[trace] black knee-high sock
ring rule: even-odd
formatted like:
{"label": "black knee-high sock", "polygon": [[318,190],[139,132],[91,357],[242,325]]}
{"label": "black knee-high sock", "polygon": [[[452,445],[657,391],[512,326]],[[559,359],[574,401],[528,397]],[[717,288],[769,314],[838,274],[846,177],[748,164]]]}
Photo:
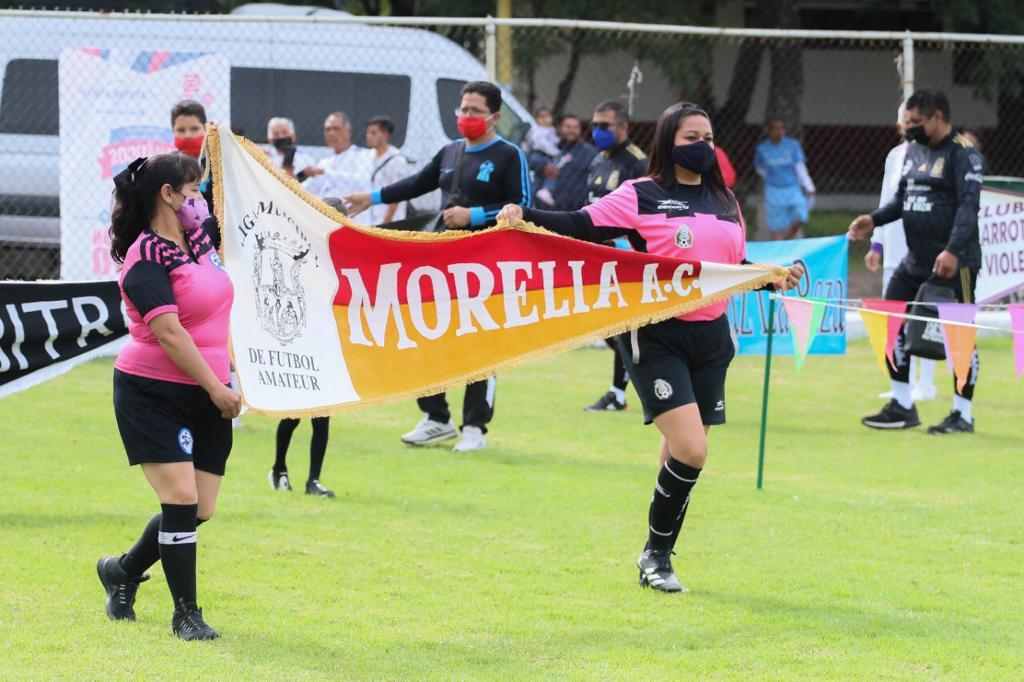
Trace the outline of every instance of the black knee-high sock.
{"label": "black knee-high sock", "polygon": [[276,446],[275,461],[273,467],[273,471],[277,473],[287,472],[286,458],[292,435],[299,423],[300,419],[282,419],[279,423],[276,435]]}
{"label": "black knee-high sock", "polygon": [[308,480],[318,480],[320,477],[328,440],[329,430],[329,417],[316,417],[312,419],[312,434],[310,446],[310,464]]}
{"label": "black knee-high sock", "polygon": [[673,530],[673,534],[670,539],[670,547],[674,549],[681,531],[687,512],[692,501],[692,493],[687,498],[687,500],[677,519]]}
{"label": "black knee-high sock", "polygon": [[167,582],[176,608],[183,602],[193,605],[196,601],[196,594],[197,516],[198,504],[186,505],[162,504],[162,514],[159,536],[159,547],[160,557]]}
{"label": "black knee-high sock", "polygon": [[162,514],[156,514],[148,523],[137,541],[129,551],[121,557],[120,564],[129,576],[135,577],[140,576],[160,559],[158,537]]}
{"label": "black knee-high sock", "polygon": [[666,462],[659,473],[649,511],[649,535],[648,546],[652,549],[671,549],[676,535],[676,524],[688,501],[690,493],[702,469],[692,467],[670,458]]}

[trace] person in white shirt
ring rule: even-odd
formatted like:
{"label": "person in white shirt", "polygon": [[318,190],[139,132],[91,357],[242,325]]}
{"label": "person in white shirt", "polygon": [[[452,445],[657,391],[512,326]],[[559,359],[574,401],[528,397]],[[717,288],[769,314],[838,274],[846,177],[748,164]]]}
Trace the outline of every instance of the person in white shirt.
{"label": "person in white shirt", "polygon": [[[865,264],[871,272],[876,273],[881,269],[883,274],[883,295],[891,277],[908,252],[902,219],[885,225],[876,227],[872,233],[870,249],[865,257]],[[903,174],[903,168],[908,142],[904,141],[889,151],[886,157],[879,206],[883,206],[890,202],[896,194]],[[935,360],[912,357],[910,372],[913,400],[918,401],[934,399],[937,395],[934,379]],[[908,123],[905,104],[901,104],[898,109],[896,127],[901,139],[905,134]],[[883,393],[882,397],[891,397],[891,393]]]}
{"label": "person in white shirt", "polygon": [[[377,189],[387,186],[409,175],[414,168],[399,149],[391,145],[390,141],[394,131],[394,124],[388,117],[380,116],[367,120],[365,132],[367,146],[373,154],[373,164],[371,176],[371,188]],[[407,201],[388,204],[379,204],[371,206],[368,210],[368,219],[371,225],[381,225],[392,222],[403,220],[407,217]]]}
{"label": "person in white shirt", "polygon": [[273,165],[300,179],[304,179],[306,171],[316,171],[312,157],[297,150],[297,136],[293,120],[283,117],[273,117],[267,123],[267,136],[268,144],[262,147]]}
{"label": "person in white shirt", "polygon": [[349,117],[341,112],[335,112],[328,115],[324,123],[324,134],[325,144],[333,151],[332,155],[320,161],[317,165],[317,171],[305,180],[303,184],[306,190],[318,197],[341,197],[360,192],[367,192],[371,190],[370,182],[373,166],[373,152],[362,147],[351,144],[352,128]]}

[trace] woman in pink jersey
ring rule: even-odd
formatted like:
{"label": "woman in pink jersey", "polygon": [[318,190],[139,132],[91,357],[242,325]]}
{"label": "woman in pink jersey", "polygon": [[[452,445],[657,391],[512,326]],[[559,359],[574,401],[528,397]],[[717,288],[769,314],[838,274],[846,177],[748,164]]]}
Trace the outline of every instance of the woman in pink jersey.
{"label": "woman in pink jersey", "polygon": [[203,172],[195,158],[178,152],[136,160],[115,178],[115,200],[110,231],[112,258],[122,264],[119,282],[129,323],[130,338],[115,362],[113,394],[116,421],[130,464],[138,464],[160,501],[162,512],[153,517],[134,546],[120,557],[101,557],[96,570],[107,593],[106,613],[113,620],[135,620],[133,606],[138,585],[149,578],[145,571],[160,559],[175,606],[171,630],[183,640],[214,639],[219,635],[206,624],[196,602],[196,528],[212,516],[232,441],[231,419],[240,413],[240,396],[229,387],[228,320],[234,288],[219,261],[215,246],[220,233],[197,186]]}
{"label": "woman in pink jersey", "polygon": [[[645,423],[654,423],[661,433],[660,470],[649,510],[648,541],[638,560],[640,584],[665,592],[685,592],[674,572],[670,558],[688,507],[691,492],[707,458],[707,433],[711,425],[725,424],[725,375],[735,350],[725,312],[726,300],[682,316],[646,326],[619,339],[621,353],[644,407]],[[521,218],[568,236],[600,244],[624,235],[640,250],[659,255],[730,264],[745,263],[745,228],[738,202],[725,185],[716,158],[711,124],[707,113],[694,104],[680,103],[668,108],[658,119],[648,177],[627,181],[610,194],[577,212],[551,212],[508,205],[498,219],[514,224]],[[802,266],[793,266],[778,288],[791,289],[803,274]]]}

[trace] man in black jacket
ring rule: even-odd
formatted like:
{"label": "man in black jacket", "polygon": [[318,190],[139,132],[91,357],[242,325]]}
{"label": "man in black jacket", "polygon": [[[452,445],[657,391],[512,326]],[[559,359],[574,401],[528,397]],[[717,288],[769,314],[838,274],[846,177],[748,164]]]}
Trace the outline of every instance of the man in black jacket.
{"label": "man in black jacket", "polygon": [[[619,100],[607,100],[596,105],[591,124],[591,135],[599,152],[590,165],[587,182],[587,203],[591,203],[612,192],[625,181],[646,175],[648,163],[647,155],[629,139],[629,117],[625,106]],[[605,340],[614,353],[613,367],[613,380],[609,390],[594,403],[584,409],[589,412],[622,411],[626,409],[625,389],[628,384],[628,376],[613,338]]]}
{"label": "man in black jacket", "polygon": [[[948,98],[939,90],[923,89],[914,93],[906,102],[908,121],[906,136],[911,143],[907,151],[899,188],[893,200],[870,215],[859,216],[850,224],[850,239],[861,239],[869,235],[874,227],[902,218],[908,247],[908,254],[894,272],[885,294],[885,299],[912,301],[923,283],[952,288],[958,302],[973,301],[976,278],[981,265],[981,252],[978,229],[978,214],[985,160],[981,153],[964,137],[953,133]],[[909,428],[920,424],[909,383],[909,363],[904,334],[901,329],[889,368],[894,399],[877,414],[863,418],[862,423],[872,428],[887,429]],[[963,390],[955,393],[953,410],[943,422],[928,429],[929,434],[942,434],[973,431],[972,401],[978,370],[978,356],[975,350],[969,376]]]}
{"label": "man in black jacket", "polygon": [[[497,214],[506,203],[529,205],[531,193],[528,165],[524,154],[518,147],[498,135],[495,127],[500,119],[501,90],[490,82],[474,81],[463,86],[460,107],[455,113],[459,130],[466,137],[442,148],[420,172],[380,189],[345,196],[350,215],[354,216],[374,204],[388,204],[406,201],[439,188],[442,192],[442,222],[446,228],[480,230],[494,225]],[[487,425],[494,416],[495,377],[467,385],[464,400],[461,436],[454,448],[458,452],[481,449],[486,446]],[[444,393],[417,400],[425,416],[413,430],[402,436],[403,442],[412,445],[427,445],[452,439],[460,435],[451,421],[450,410]]]}

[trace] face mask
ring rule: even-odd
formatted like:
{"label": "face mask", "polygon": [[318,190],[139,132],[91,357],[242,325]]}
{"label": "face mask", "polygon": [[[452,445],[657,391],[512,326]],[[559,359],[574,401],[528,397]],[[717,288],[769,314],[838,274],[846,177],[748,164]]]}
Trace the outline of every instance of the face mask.
{"label": "face mask", "polygon": [[922,124],[919,125],[906,127],[905,138],[908,142],[915,142],[921,144],[927,144],[929,140],[929,137],[925,131],[925,126]]}
{"label": "face mask", "polygon": [[272,145],[279,151],[283,150],[288,147],[292,146],[292,140],[289,138],[276,138],[272,140]]}
{"label": "face mask", "polygon": [[478,139],[486,134],[488,129],[487,117],[457,116],[457,126],[461,134],[465,136],[468,140]]}
{"label": "face mask", "polygon": [[592,136],[596,147],[601,150],[605,150],[614,146],[617,141],[615,133],[606,128],[595,128],[592,133]]}
{"label": "face mask", "polygon": [[205,199],[197,199],[190,197],[186,197],[183,202],[181,207],[174,212],[178,218],[186,232],[191,232],[199,228],[206,219],[210,217],[208,206]]}
{"label": "face mask", "polygon": [[185,138],[174,136],[174,145],[177,150],[193,157],[198,158],[200,155],[205,136],[201,134],[196,136]]}
{"label": "face mask", "polygon": [[671,159],[674,164],[698,174],[703,175],[712,169],[716,160],[714,148],[706,141],[702,140],[689,144],[672,146]]}

